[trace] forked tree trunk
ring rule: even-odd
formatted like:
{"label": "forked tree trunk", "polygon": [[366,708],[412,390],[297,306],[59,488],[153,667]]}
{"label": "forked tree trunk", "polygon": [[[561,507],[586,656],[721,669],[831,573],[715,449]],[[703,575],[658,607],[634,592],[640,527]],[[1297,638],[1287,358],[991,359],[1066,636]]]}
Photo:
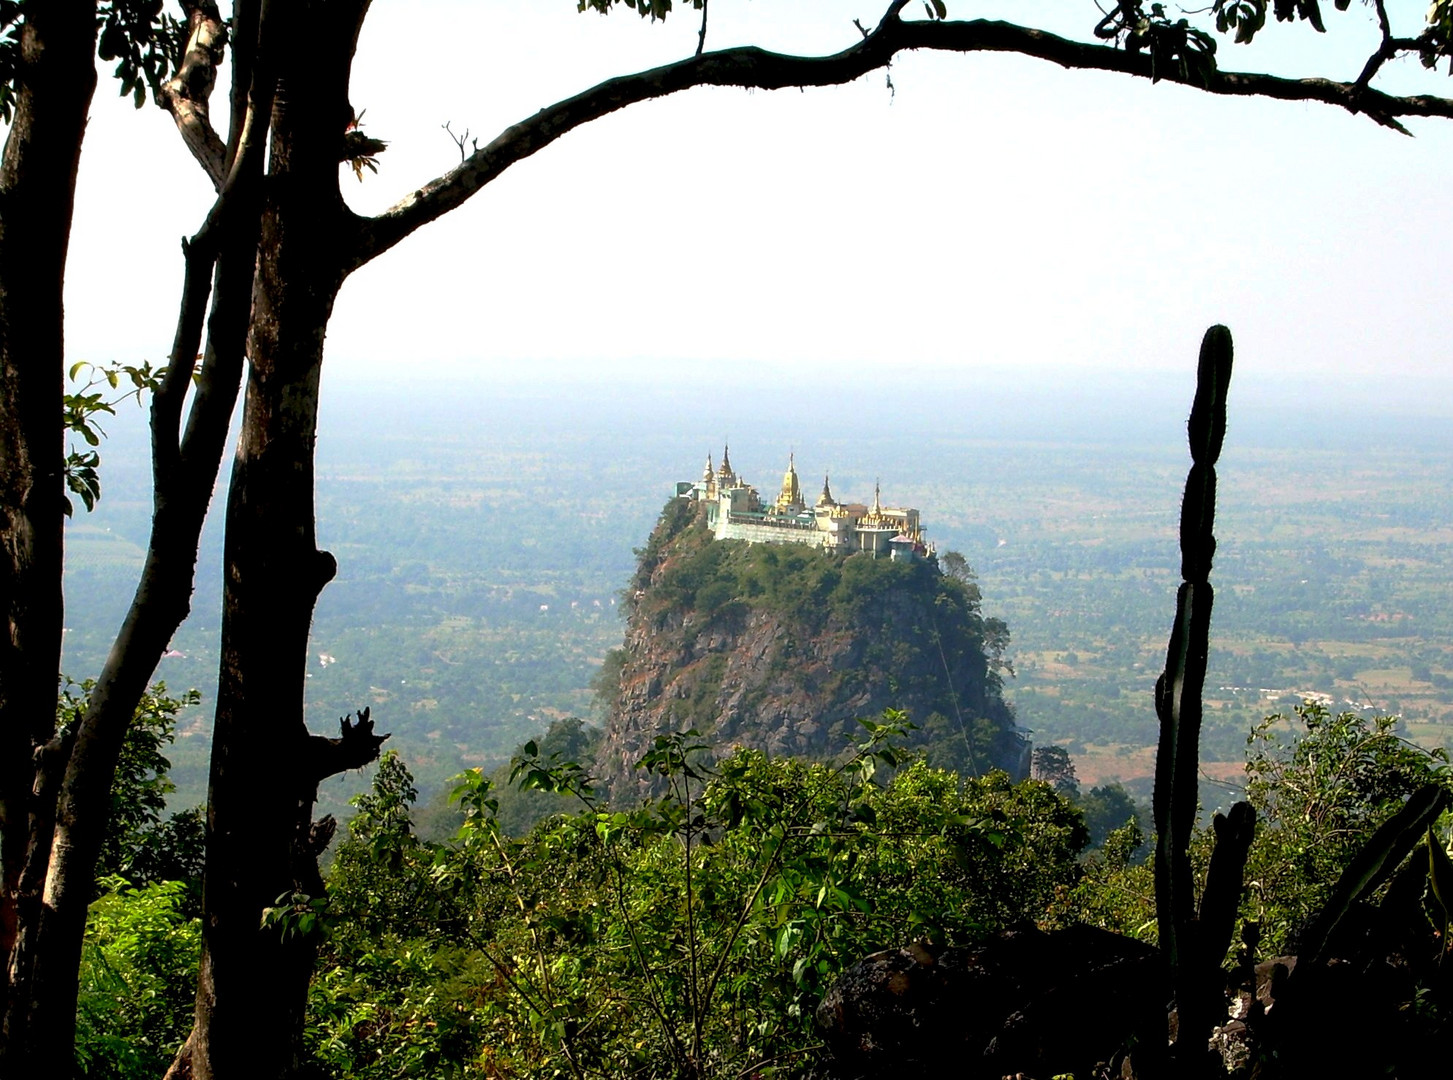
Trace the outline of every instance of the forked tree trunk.
{"label": "forked tree trunk", "polygon": [[321,778],[372,761],[380,741],[365,720],[333,740],[310,735],[305,727],[303,693],[309,631],[317,596],[336,571],[334,558],[316,548],[313,456],[325,329],[344,276],[341,257],[353,222],[338,189],[339,154],[348,119],[347,84],[356,28],[330,23],[311,5],[289,15],[286,39],[277,41],[281,77],[273,128],[248,349],[249,367],[242,430],[227,504],[222,649],[208,804],[209,850],[204,885],[204,949],[195,1029],[185,1053],[192,1077],[267,1080],[294,1075],[315,945],[306,937],[262,925],[263,911],[296,894],[315,898],[324,891],[315,860],[331,835],[332,821],[314,824],[311,811]]}
{"label": "forked tree trunk", "polygon": [[34,942],[25,933],[38,909],[50,839],[59,748],[52,746],[62,625],[62,500],[63,284],[82,137],[96,79],[93,60],[96,31],[94,0],[49,0],[29,7],[22,25],[15,111],[0,167],[0,604],[5,625],[0,631],[0,964],[0,1076],[59,1075],[42,1069],[22,1019],[34,994],[29,957]]}
{"label": "forked tree trunk", "polygon": [[[82,714],[64,746],[49,752],[41,809],[53,812],[54,829],[39,821],[32,845],[30,896],[44,880],[43,894],[22,919],[16,972],[28,991],[11,1009],[8,1045],[32,1047],[30,1073],[46,1077],[67,1074],[73,1051],[78,973],[88,906],[93,895],[95,866],[106,828],[111,787],[124,736],[162,652],[189,609],[199,539],[237,397],[250,310],[258,228],[259,183],[266,141],[244,139],[246,108],[235,108],[228,150],[214,139],[230,180],[200,232],[185,246],[186,278],[168,370],[152,402],[154,514],[146,561],[133,601]],[[208,47],[208,32],[221,24],[214,3],[187,4],[192,39],[177,80],[190,91],[191,115],[203,117],[221,51]],[[251,86],[256,13],[241,3],[234,18],[233,101],[247,107],[251,88],[261,95],[261,116],[270,112],[271,85]],[[197,367],[209,295],[213,299],[201,367]],[[190,389],[195,391],[183,424],[183,405]],[[83,55],[91,71],[91,45]]]}

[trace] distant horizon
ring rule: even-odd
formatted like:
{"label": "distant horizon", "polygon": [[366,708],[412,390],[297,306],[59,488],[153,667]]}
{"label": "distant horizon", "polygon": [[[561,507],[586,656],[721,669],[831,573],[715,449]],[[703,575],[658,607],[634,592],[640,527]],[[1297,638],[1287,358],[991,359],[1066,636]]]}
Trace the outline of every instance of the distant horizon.
{"label": "distant horizon", "polygon": [[[429,415],[469,416],[471,399],[486,413],[504,407],[495,423],[534,422],[541,416],[567,417],[599,432],[628,419],[635,425],[659,420],[658,437],[688,416],[709,450],[734,434],[779,426],[829,436],[847,411],[864,420],[877,414],[888,428],[910,422],[919,433],[1004,441],[1179,443],[1194,387],[1194,351],[1182,371],[1026,373],[1003,365],[900,371],[777,366],[742,360],[705,368],[692,364],[604,365],[561,361],[499,367],[454,360],[429,366],[350,370],[346,360],[335,363],[325,374],[319,442],[324,454],[334,425],[353,423],[353,411],[373,398],[388,397],[387,419],[408,426],[399,408]],[[1429,377],[1406,372],[1316,377],[1259,371],[1249,362],[1233,376],[1230,409],[1233,451],[1236,444],[1349,448],[1453,450],[1453,373]]]}
{"label": "distant horizon", "polygon": [[[1199,335],[1214,320],[1229,324],[1239,347],[1235,408],[1326,409],[1347,415],[1453,417],[1444,320],[1452,208],[1441,192],[1453,148],[1453,123],[1415,119],[1413,140],[1335,108],[1208,94],[1011,56],[912,54],[894,60],[891,92],[881,71],[837,88],[753,93],[712,87],[629,108],[585,126],[504,173],[465,208],[417,234],[345,283],[328,329],[325,394],[350,380],[455,378],[455,396],[536,380],[562,396],[620,381],[677,384],[676,370],[719,387],[807,391],[829,378],[882,390],[913,380],[981,392],[1028,382],[1117,387],[1142,412],[1142,389],[1189,400]],[[349,97],[389,149],[361,184],[344,171],[342,193],[356,213],[375,214],[459,160],[442,123],[485,140],[538,109],[607,77],[692,55],[699,21],[576,14],[574,3],[507,5],[458,0],[375,6],[361,39]],[[134,110],[104,77],[91,106],[67,279],[67,361],[160,361],[171,345],[182,266],[176,237],[196,231],[214,195],[161,109]],[[1269,25],[1248,48],[1220,38],[1225,67],[1353,77],[1380,36],[1373,10],[1356,4],[1318,34],[1305,25]],[[713,7],[708,49],[742,43],[824,54],[856,42],[862,8],[835,0],[819,5],[730,4]],[[429,31],[465,45],[469,62],[434,63],[425,79],[399,79],[396,45]],[[1094,6],[1018,0],[1013,17],[1085,39],[1101,16]],[[1377,84],[1402,93],[1442,86],[1412,59],[1386,65]],[[1391,15],[1415,29],[1422,12],[1397,3]],[[519,42],[542,46],[522,64]]]}

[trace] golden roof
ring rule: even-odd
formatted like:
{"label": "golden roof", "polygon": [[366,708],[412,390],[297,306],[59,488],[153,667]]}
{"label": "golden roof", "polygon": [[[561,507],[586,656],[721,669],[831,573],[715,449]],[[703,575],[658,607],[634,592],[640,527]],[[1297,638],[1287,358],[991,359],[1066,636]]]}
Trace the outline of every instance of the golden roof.
{"label": "golden roof", "polygon": [[795,454],[790,454],[788,469],[784,475],[780,492],[777,501],[777,505],[782,508],[799,507],[803,505],[798,477],[795,470]]}

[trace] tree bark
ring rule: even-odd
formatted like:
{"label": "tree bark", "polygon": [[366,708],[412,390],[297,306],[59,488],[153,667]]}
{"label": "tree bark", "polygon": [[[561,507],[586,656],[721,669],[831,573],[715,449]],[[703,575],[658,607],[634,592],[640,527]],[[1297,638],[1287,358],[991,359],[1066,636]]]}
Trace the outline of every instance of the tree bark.
{"label": "tree bark", "polygon": [[[59,796],[36,940],[46,963],[37,973],[38,990],[28,1026],[52,1047],[74,1044],[78,970],[88,908],[94,889],[95,867],[106,832],[106,808],[127,727],[171,637],[189,612],[200,534],[207,513],[241,379],[256,250],[256,213],[238,212],[221,251],[196,251],[206,240],[195,242],[189,255],[204,280],[216,261],[208,344],[186,438],[171,454],[156,453],[170,465],[155,476],[153,525],[146,558],[136,593],[77,727]],[[194,365],[181,355],[195,356],[195,340],[174,350],[175,379],[184,388]],[[167,440],[164,396],[153,407],[153,441]]]}
{"label": "tree bark", "polygon": [[334,558],[316,547],[313,454],[325,329],[344,276],[340,254],[351,221],[338,187],[339,155],[352,110],[346,97],[353,47],[366,5],[308,4],[289,7],[286,29],[263,25],[262,51],[275,50],[280,85],[286,88],[273,110],[269,173],[266,181],[248,347],[249,366],[241,437],[233,469],[226,521],[222,647],[208,802],[209,849],[204,881],[204,946],[195,1027],[189,1049],[191,1075],[200,1080],[233,1077],[266,1080],[294,1075],[315,945],[308,937],[262,925],[263,909],[324,892],[316,860],[331,833],[331,820],[311,821],[318,781],[335,771],[364,764],[377,755],[378,740],[365,716],[335,741],[310,735],[304,722],[303,691],[309,629],[317,596],[336,571]]}
{"label": "tree bark", "polygon": [[[15,972],[26,991],[12,999],[4,1045],[14,1050],[15,1074],[61,1075],[68,1071],[74,1040],[78,969],[88,906],[94,891],[94,868],[104,835],[112,781],[124,734],[163,650],[189,610],[198,543],[238,393],[250,307],[258,229],[258,202],[272,87],[264,86],[255,140],[247,141],[249,110],[236,110],[222,170],[219,198],[199,233],[183,246],[187,269],[175,340],[166,375],[152,405],[154,515],[147,557],[133,601],[76,729],[63,744],[53,740],[37,754],[32,842],[21,893],[31,900],[18,924]],[[189,119],[182,132],[192,146],[223,147],[208,125],[207,102],[222,48],[192,48],[183,69]],[[252,50],[244,38],[244,48],[234,51],[234,102],[248,103]],[[183,402],[194,380],[209,296],[213,306],[195,394],[183,431]],[[217,30],[215,4],[188,4],[194,34],[208,16]],[[238,26],[256,31],[250,3],[237,4]],[[57,655],[47,681],[47,712],[53,718]],[[199,158],[216,180],[217,161]],[[26,1044],[32,1048],[29,1066],[19,1064]],[[93,43],[81,54],[91,72]]]}
{"label": "tree bark", "polygon": [[[33,993],[23,929],[37,908],[50,834],[52,784],[37,785],[37,757],[54,732],[63,607],[61,590],[63,494],[62,464],[63,283],[82,138],[94,86],[95,8],[93,0],[53,0],[28,7],[20,33],[16,108],[0,166],[0,601],[6,624],[0,635],[0,964],[0,1075],[21,1077],[38,1071],[28,1033],[15,1024]],[[47,773],[54,777],[60,745],[43,754]]]}

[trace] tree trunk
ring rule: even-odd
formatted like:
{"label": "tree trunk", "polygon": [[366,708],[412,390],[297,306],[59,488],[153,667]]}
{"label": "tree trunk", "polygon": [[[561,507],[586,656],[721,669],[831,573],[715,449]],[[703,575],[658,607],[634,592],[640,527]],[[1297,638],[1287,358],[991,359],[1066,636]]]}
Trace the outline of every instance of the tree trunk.
{"label": "tree trunk", "polygon": [[191,1075],[201,1080],[233,1077],[266,1080],[294,1075],[315,946],[284,921],[263,926],[264,909],[320,897],[324,889],[315,861],[333,832],[331,819],[314,824],[311,811],[320,779],[373,759],[379,742],[365,716],[335,741],[307,733],[303,694],[309,630],[316,598],[337,569],[333,556],[316,548],[313,453],[325,329],[344,275],[341,254],[353,223],[337,188],[340,151],[348,120],[347,79],[357,29],[333,10],[334,23],[311,5],[289,13],[286,40],[278,43],[281,87],[275,108],[248,347],[249,370],[241,438],[233,470],[226,522],[222,648],[208,802],[209,849],[204,884],[204,946],[196,1022],[189,1048]]}
{"label": "tree trunk", "polygon": [[[124,735],[163,651],[189,610],[199,536],[213,490],[240,381],[251,303],[265,134],[250,143],[242,137],[251,89],[261,98],[261,116],[270,114],[271,84],[251,88],[255,17],[244,3],[236,9],[240,47],[233,50],[234,99],[245,106],[234,110],[228,182],[199,233],[185,246],[186,274],[175,339],[166,375],[153,400],[152,425],[154,515],[146,562],[133,601],[84,711],[64,747],[50,747],[38,763],[36,788],[47,819],[34,821],[26,894],[33,899],[19,926],[20,960],[27,993],[11,1003],[10,1031],[24,1031],[45,1076],[67,1072],[74,1042],[78,971],[97,858],[104,836],[112,783]],[[188,87],[209,92],[220,49],[190,54]],[[213,4],[189,5],[192,25],[220,19]],[[197,367],[209,295],[212,307],[201,371]],[[195,372],[199,376],[183,433],[182,411]],[[206,97],[189,100],[193,113],[206,123]],[[49,682],[48,695],[53,716],[54,684]]]}
{"label": "tree trunk", "polygon": [[28,6],[20,32],[16,108],[0,166],[0,602],[7,625],[0,635],[0,964],[0,1075],[16,1077],[60,1071],[39,1068],[46,1054],[19,1022],[34,991],[28,972],[31,943],[23,932],[38,906],[50,839],[54,783],[37,784],[37,772],[54,779],[59,747],[52,746],[40,771],[37,756],[53,736],[62,626],[62,504],[63,283],[82,138],[96,78],[94,68],[96,17],[94,0],[50,0]]}
{"label": "tree trunk", "polygon": [[[88,908],[94,892],[95,869],[106,831],[106,812],[125,734],[160,657],[189,610],[200,534],[210,502],[240,382],[256,251],[256,214],[239,214],[217,262],[208,352],[184,447],[167,468],[157,468],[153,522],[146,560],[133,601],[76,729],[56,807],[54,835],[37,932],[37,953],[45,959],[36,974],[37,990],[28,1028],[53,1047],[73,1045],[79,968]],[[159,417],[160,403],[153,411],[154,440],[176,439]],[[192,364],[185,364],[174,377],[186,385]],[[181,349],[195,350],[195,342],[174,352],[172,364],[182,363]],[[208,272],[212,259],[204,254],[200,273]]]}

